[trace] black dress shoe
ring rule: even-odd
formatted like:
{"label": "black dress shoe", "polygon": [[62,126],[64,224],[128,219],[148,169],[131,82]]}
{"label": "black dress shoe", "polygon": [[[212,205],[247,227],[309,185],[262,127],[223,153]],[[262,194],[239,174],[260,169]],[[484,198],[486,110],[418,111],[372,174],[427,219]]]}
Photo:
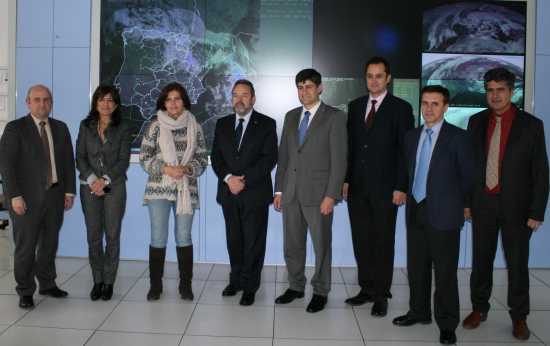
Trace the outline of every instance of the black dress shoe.
{"label": "black dress shoe", "polygon": [[102,296],[103,284],[104,283],[95,283],[90,293],[90,297],[92,301],[96,301],[97,300]]}
{"label": "black dress shoe", "polygon": [[255,293],[251,292],[243,292],[241,299],[239,304],[243,306],[249,306],[253,304],[254,304],[255,298]]}
{"label": "black dress shoe", "polygon": [[107,301],[111,299],[113,295],[113,284],[105,284],[103,287],[102,294],[101,298],[103,299],[101,300]]}
{"label": "black dress shoe", "polygon": [[39,291],[39,294],[44,295],[46,295],[55,298],[63,298],[68,296],[68,292],[65,291],[60,289],[56,286],[53,287],[48,289],[42,290]]}
{"label": "black dress shoe", "polygon": [[232,284],[230,284],[226,286],[222,292],[222,296],[235,296],[238,292],[242,290],[243,289],[239,287]]}
{"label": "black dress shoe", "polygon": [[310,313],[315,313],[320,311],[323,310],[326,305],[327,301],[328,300],[326,296],[322,296],[320,295],[314,294],[310,302],[307,307],[306,311]]}
{"label": "black dress shoe", "polygon": [[455,332],[450,330],[442,330],[440,334],[440,343],[444,345],[451,345],[456,344],[457,340]]}
{"label": "black dress shoe", "polygon": [[344,302],[352,306],[358,306],[362,305],[366,303],[369,303],[374,301],[374,299],[372,295],[362,290],[355,296],[347,299]]}
{"label": "black dress shoe", "polygon": [[304,292],[302,292],[290,289],[287,289],[283,294],[276,298],[275,303],[278,304],[287,304],[298,298],[303,298],[304,296]]}
{"label": "black dress shoe", "polygon": [[386,299],[382,299],[384,300],[379,300],[375,301],[373,306],[371,310],[371,315],[375,317],[383,317],[387,315],[388,304]]}
{"label": "black dress shoe", "polygon": [[393,319],[392,323],[397,326],[411,326],[418,323],[423,324],[429,324],[432,322],[431,318],[426,319],[422,319],[416,318],[407,313],[407,314],[397,317]]}
{"label": "black dress shoe", "polygon": [[34,303],[33,298],[32,296],[21,296],[19,302],[19,307],[23,309],[31,309],[34,307]]}

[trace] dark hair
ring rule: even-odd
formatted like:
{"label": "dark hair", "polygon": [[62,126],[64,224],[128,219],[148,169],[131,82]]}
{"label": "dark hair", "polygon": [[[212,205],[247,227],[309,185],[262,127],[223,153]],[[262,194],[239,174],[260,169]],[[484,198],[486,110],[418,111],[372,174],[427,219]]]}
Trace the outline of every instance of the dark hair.
{"label": "dark hair", "polygon": [[511,90],[514,88],[516,78],[515,74],[514,74],[507,69],[502,67],[497,67],[499,68],[494,68],[486,72],[484,76],[484,87],[486,88],[488,83],[491,81],[500,82],[504,81]]}
{"label": "dark hair", "polygon": [[233,87],[232,90],[233,91],[237,85],[245,85],[249,87],[250,91],[252,97],[255,97],[255,90],[253,84],[253,83],[246,79],[240,79],[235,82]]}
{"label": "dark hair", "polygon": [[322,83],[322,77],[320,73],[314,69],[310,68],[308,69],[304,69],[302,70],[296,75],[295,80],[295,84],[298,85],[299,83],[303,83],[307,81],[308,80],[312,82],[318,86]]}
{"label": "dark hair", "polygon": [[367,62],[366,61],[364,74],[366,75],[368,67],[371,65],[378,64],[383,64],[384,66],[385,71],[387,75],[391,75],[390,65],[388,61],[384,57],[378,56],[373,56],[375,57],[371,57]]}
{"label": "dark hair", "polygon": [[421,92],[421,96],[425,93],[438,93],[442,95],[443,97],[444,103],[447,104],[449,103],[450,95],[450,94],[448,89],[440,85],[427,85],[422,88]]}
{"label": "dark hair", "polygon": [[177,91],[179,94],[183,102],[183,104],[186,110],[190,110],[191,104],[188,94],[186,90],[179,82],[173,82],[166,85],[162,90],[157,100],[156,105],[156,110],[166,111],[165,103],[169,93],[172,91]]}
{"label": "dark hair", "polygon": [[97,105],[99,100],[104,98],[105,96],[110,95],[117,106],[111,115],[111,119],[110,126],[117,126],[121,121],[122,116],[121,112],[120,103],[120,95],[118,91],[114,86],[110,85],[99,85],[94,92],[92,98],[90,110],[88,115],[85,120],[85,124],[88,125],[93,121],[99,121],[99,113],[97,110]]}

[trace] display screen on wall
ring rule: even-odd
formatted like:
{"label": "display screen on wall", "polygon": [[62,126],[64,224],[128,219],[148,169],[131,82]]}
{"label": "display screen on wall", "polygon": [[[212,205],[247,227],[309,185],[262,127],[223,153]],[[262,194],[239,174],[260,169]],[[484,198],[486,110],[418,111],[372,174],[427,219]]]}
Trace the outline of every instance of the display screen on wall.
{"label": "display screen on wall", "polygon": [[516,75],[516,84],[512,101],[520,108],[524,108],[526,34],[526,3],[522,1],[444,1],[428,0],[423,13],[422,28],[422,85],[440,84],[450,89],[450,109],[446,116],[447,120],[461,127],[466,128],[468,118],[486,106],[483,76],[490,68],[505,67]]}
{"label": "display screen on wall", "polygon": [[255,84],[257,97],[256,108],[276,119],[280,129],[285,112],[299,105],[294,84],[294,75],[303,68],[314,67],[323,75],[325,89],[322,100],[345,111],[349,101],[365,93],[364,63],[372,55],[384,55],[391,61],[393,77],[405,81],[397,87],[406,95],[415,95],[409,91],[412,79],[418,85],[420,77],[421,9],[408,0],[393,1],[392,5],[356,0],[346,2],[346,6],[331,0],[245,0],[225,1],[203,0],[101,0],[99,82],[113,84],[119,88],[125,116],[136,123],[137,132],[133,147],[138,149],[142,132],[155,114],[156,100],[163,86],[176,80],[186,87],[192,103],[191,110],[202,124],[208,143],[212,142],[215,123],[218,118],[231,113],[231,87],[238,78],[248,78]]}

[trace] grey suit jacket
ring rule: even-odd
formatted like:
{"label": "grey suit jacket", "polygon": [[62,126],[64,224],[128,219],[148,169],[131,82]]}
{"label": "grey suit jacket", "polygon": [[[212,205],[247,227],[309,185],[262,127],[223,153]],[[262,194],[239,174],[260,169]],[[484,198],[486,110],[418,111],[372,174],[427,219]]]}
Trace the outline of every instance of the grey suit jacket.
{"label": "grey suit jacket", "polygon": [[347,119],[346,114],[335,108],[321,103],[308,128],[304,142],[300,147],[298,143],[298,128],[302,107],[295,108],[287,113],[285,117],[279,152],[275,183],[275,191],[282,192],[282,205],[298,200],[304,206],[319,206],[326,195],[340,201],[342,187],[345,177],[347,165],[347,132],[346,125]]}
{"label": "grey suit jacket", "polygon": [[105,143],[102,142],[97,131],[97,120],[88,121],[84,119],[81,123],[76,143],[76,164],[79,171],[81,180],[85,182],[91,174],[95,174],[97,178],[107,175],[111,181],[112,185],[126,182],[126,172],[129,166],[131,151],[131,133],[132,129],[128,123],[123,121],[116,126],[110,126],[105,129],[104,135],[106,139]]}

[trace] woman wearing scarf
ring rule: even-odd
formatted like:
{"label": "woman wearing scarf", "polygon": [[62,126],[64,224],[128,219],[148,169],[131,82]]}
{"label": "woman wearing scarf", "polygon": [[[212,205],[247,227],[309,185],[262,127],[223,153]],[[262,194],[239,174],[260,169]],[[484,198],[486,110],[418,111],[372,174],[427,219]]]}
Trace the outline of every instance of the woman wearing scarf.
{"label": "woman wearing scarf", "polygon": [[179,285],[179,292],[182,299],[190,300],[194,298],[191,285],[193,266],[193,248],[191,234],[194,211],[199,205],[197,178],[203,173],[208,161],[208,155],[202,129],[191,112],[188,94],[182,85],[174,82],[164,87],[157,101],[157,115],[145,132],[141,146],[140,163],[149,176],[145,189],[144,202],[148,207],[151,224],[151,240],[149,252],[150,289],[147,295],[147,300],[158,300],[162,291],[162,280],[168,234],[168,224],[171,209],[175,217],[174,230],[180,280]]}

